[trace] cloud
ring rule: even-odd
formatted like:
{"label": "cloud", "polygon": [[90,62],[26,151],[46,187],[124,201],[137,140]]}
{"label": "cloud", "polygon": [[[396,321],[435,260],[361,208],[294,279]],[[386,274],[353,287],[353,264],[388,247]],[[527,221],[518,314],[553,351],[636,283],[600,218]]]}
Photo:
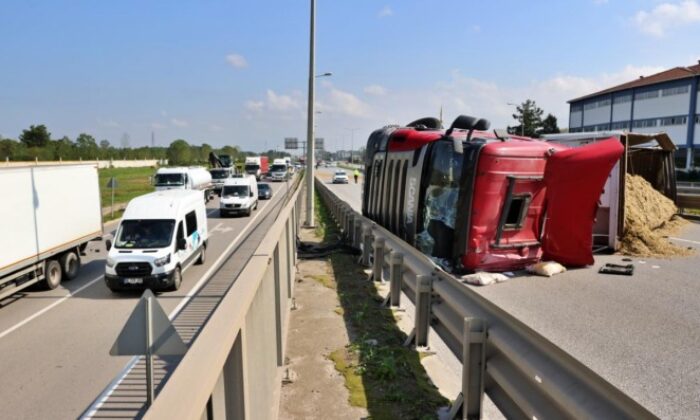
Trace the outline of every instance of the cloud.
{"label": "cloud", "polygon": [[188,127],[189,125],[188,121],[180,119],[175,118],[171,118],[171,120],[170,121],[173,126],[182,127]]}
{"label": "cloud", "polygon": [[260,111],[264,108],[265,104],[263,101],[254,101],[250,100],[245,103],[245,108],[252,111]]}
{"label": "cloud", "polygon": [[337,89],[331,89],[329,97],[329,102],[327,106],[328,109],[338,113],[356,117],[364,117],[369,115],[370,106],[355,96],[354,94]]}
{"label": "cloud", "polygon": [[152,129],[163,129],[167,127],[165,125],[158,122],[152,122],[150,125]]}
{"label": "cloud", "polygon": [[299,108],[300,106],[299,101],[289,95],[277,94],[272,90],[268,88],[267,93],[267,106],[271,109],[281,111],[285,111]]}
{"label": "cloud", "polygon": [[481,27],[478,25],[473,25],[472,27],[472,31],[476,33],[482,32],[481,31]]}
{"label": "cloud", "polygon": [[236,54],[230,54],[226,56],[226,61],[233,67],[239,69],[244,68],[248,66],[248,63],[246,59],[242,55]]}
{"label": "cloud", "polygon": [[378,17],[380,18],[392,16],[394,13],[391,7],[387,5],[386,4],[378,13]]}
{"label": "cloud", "polygon": [[657,5],[650,11],[639,10],[631,20],[641,32],[657,37],[661,37],[665,35],[666,31],[671,28],[700,22],[700,4],[695,0],[684,0],[677,3],[662,3]]}
{"label": "cloud", "polygon": [[105,119],[98,118],[98,122],[101,126],[111,128],[116,128],[120,127],[120,124],[115,121],[111,119],[103,120]]}
{"label": "cloud", "polygon": [[223,127],[220,126],[216,124],[212,124],[207,128],[212,132],[219,132],[223,131]]}
{"label": "cloud", "polygon": [[600,5],[607,4],[608,2],[608,0],[593,0],[593,3],[596,5]]}
{"label": "cloud", "polygon": [[380,85],[378,85],[374,84],[376,85],[371,85],[364,88],[364,92],[370,95],[381,96],[383,96],[387,94],[387,89]]}

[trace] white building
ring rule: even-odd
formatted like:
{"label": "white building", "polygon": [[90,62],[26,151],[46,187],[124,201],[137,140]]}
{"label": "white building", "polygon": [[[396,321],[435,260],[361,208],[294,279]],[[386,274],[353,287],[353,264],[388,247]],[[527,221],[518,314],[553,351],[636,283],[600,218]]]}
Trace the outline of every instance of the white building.
{"label": "white building", "polygon": [[700,61],[696,65],[685,67],[676,67],[650,76],[644,77],[582,97],[570,101],[569,132],[582,132],[612,130],[626,130],[644,133],[666,132],[679,148],[677,156],[677,165],[687,167],[700,166],[700,109],[698,105],[700,94],[699,86],[700,76]]}

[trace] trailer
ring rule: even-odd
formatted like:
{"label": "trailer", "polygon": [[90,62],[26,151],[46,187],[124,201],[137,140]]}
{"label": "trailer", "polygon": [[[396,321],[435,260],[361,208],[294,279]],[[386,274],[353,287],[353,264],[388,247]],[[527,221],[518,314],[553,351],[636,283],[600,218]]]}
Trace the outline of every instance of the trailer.
{"label": "trailer", "polygon": [[269,162],[267,156],[254,156],[252,157],[246,157],[245,164],[245,173],[250,175],[254,175],[258,181],[268,174],[269,168]]}
{"label": "trailer", "polygon": [[212,174],[203,167],[199,166],[192,166],[190,167],[178,167],[162,168],[158,169],[155,175],[155,187],[156,191],[162,191],[176,189],[180,189],[185,190],[189,189],[202,191],[206,202],[212,197],[214,190],[214,186],[212,182]]}
{"label": "trailer", "polygon": [[0,169],[0,193],[3,213],[0,222],[0,300],[36,283],[43,282],[48,289],[54,289],[59,286],[62,280],[70,280],[78,275],[81,264],[81,258],[89,241],[99,239],[103,234],[103,228],[97,166],[93,164],[36,166],[5,168]]}

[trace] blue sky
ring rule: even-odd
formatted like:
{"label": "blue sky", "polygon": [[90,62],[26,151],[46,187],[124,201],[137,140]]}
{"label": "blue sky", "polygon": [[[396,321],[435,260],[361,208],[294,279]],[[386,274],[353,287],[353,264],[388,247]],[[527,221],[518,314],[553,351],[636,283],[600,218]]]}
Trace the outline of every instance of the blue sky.
{"label": "blue sky", "polygon": [[[14,138],[30,124],[46,124],[55,138],[85,132],[119,145],[126,133],[132,146],[148,145],[153,131],[158,145],[166,145],[176,138],[219,146],[229,144],[252,150],[282,147],[283,137],[305,137],[308,48],[308,0],[259,1],[116,1],[2,0],[0,10],[0,136]],[[489,118],[495,128],[512,124],[510,103],[531,98],[566,125],[569,113],[566,100],[670,67],[694,64],[700,57],[700,0],[643,1],[591,0],[548,2],[497,1],[491,2],[457,0],[424,1],[317,0],[317,73],[332,71],[333,77],[317,79],[317,136],[324,137],[330,149],[361,145],[372,130],[388,123],[405,123],[422,116],[437,115],[441,106],[448,121],[461,113]]]}

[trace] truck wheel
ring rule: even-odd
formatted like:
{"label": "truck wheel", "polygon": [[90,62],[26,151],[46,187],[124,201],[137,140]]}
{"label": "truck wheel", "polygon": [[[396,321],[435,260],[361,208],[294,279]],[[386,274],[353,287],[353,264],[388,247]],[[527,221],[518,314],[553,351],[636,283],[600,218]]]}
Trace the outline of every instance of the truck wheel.
{"label": "truck wheel", "polygon": [[71,280],[77,277],[79,269],[81,265],[81,261],[79,257],[76,253],[71,251],[64,254],[60,257],[59,262],[64,276],[66,280]]}
{"label": "truck wheel", "polygon": [[59,262],[53,259],[46,261],[45,270],[45,278],[44,282],[46,287],[50,290],[55,289],[60,285],[62,277],[62,271],[61,266]]}
{"label": "truck wheel", "polygon": [[206,259],[206,245],[202,245],[202,249],[198,258],[196,262],[197,265],[201,265],[205,263]]}
{"label": "truck wheel", "polygon": [[173,283],[171,287],[171,291],[176,291],[180,288],[182,280],[182,276],[180,267],[176,267],[173,273]]}

